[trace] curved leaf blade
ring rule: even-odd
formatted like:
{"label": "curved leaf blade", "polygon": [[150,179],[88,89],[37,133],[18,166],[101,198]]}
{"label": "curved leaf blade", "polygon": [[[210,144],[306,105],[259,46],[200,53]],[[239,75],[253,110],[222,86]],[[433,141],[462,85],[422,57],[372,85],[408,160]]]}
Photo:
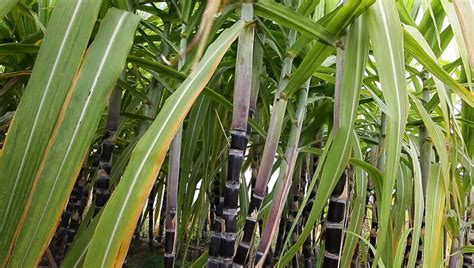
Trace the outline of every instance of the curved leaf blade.
{"label": "curved leaf blade", "polygon": [[[379,230],[377,242],[377,249],[373,265],[377,263],[384,249],[389,229],[389,221],[391,214],[392,193],[399,170],[399,163],[404,132],[408,114],[408,100],[405,79],[405,71],[403,41],[402,29],[396,6],[394,1],[386,0],[382,1],[377,1],[369,10],[368,14],[370,35],[381,85],[389,114],[388,115],[386,145],[386,157],[382,193],[381,202],[379,206]],[[384,263],[389,266],[392,260],[385,259]]]}
{"label": "curved leaf blade", "polygon": [[85,267],[119,266],[124,261],[134,228],[145,202],[163,162],[168,148],[178,128],[184,119],[191,106],[204,88],[224,54],[243,29],[245,22],[239,21],[230,28],[224,31],[209,47],[203,58],[194,71],[165,103],[161,111],[153,123],[136,146],[133,152],[128,166],[121,180],[104,209],[103,214],[99,221],[84,262]]}
{"label": "curved leaf blade", "polygon": [[422,47],[412,35],[406,30],[404,30],[403,37],[406,50],[421,64],[430,72],[434,75],[445,84],[455,91],[464,101],[472,107],[474,107],[474,93],[470,92],[453,78],[434,60],[430,56]]}
{"label": "curved leaf blade", "polygon": [[295,30],[303,34],[311,37],[315,39],[319,39],[324,42],[334,47],[338,41],[338,38],[321,25],[287,8],[280,4],[275,2],[265,1],[260,1],[255,4],[255,14],[278,23],[282,24],[282,25]]}

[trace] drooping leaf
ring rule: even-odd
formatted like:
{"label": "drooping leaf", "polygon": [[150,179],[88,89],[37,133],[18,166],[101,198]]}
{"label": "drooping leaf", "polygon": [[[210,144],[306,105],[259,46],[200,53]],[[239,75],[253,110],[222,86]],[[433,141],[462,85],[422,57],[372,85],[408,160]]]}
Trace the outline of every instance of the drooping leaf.
{"label": "drooping leaf", "polygon": [[[405,82],[405,72],[403,40],[402,28],[395,3],[389,0],[378,1],[369,9],[368,16],[370,37],[376,59],[376,65],[380,79],[382,89],[389,114],[386,115],[388,119],[385,155],[385,163],[384,178],[381,201],[378,207],[379,218],[378,216],[379,228],[377,243],[377,251],[375,257],[374,264],[378,262],[378,258],[382,255],[387,238],[391,213],[392,193],[398,172],[403,135],[408,114],[408,100]],[[383,260],[386,265],[390,266],[391,257]]]}
{"label": "drooping leaf", "polygon": [[474,93],[468,91],[465,87],[460,84],[445,71],[437,62],[432,59],[412,35],[406,30],[404,30],[403,38],[406,50],[421,64],[430,72],[443,82],[446,85],[456,92],[462,99],[472,107],[474,107]]}
{"label": "drooping leaf", "polygon": [[338,40],[336,36],[329,32],[322,26],[318,24],[310,19],[290,10],[282,5],[278,3],[270,1],[258,1],[255,5],[255,14],[265,18],[281,24],[304,34],[310,36],[315,39],[319,39],[324,42],[332,46],[336,46]]}
{"label": "drooping leaf", "polygon": [[195,70],[167,100],[158,116],[136,146],[133,152],[129,163],[120,182],[105,207],[91,242],[90,247],[85,259],[84,266],[88,267],[121,265],[125,258],[134,228],[151,188],[163,162],[168,148],[178,128],[192,105],[211,77],[215,69],[228,48],[240,33],[244,26],[244,22],[239,21],[222,33],[210,46]]}

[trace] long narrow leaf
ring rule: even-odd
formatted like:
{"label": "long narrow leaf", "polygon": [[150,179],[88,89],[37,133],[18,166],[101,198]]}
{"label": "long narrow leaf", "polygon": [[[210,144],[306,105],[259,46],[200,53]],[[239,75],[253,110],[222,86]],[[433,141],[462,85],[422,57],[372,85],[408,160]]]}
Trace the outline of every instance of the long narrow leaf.
{"label": "long narrow leaf", "polygon": [[424,206],[424,200],[422,184],[421,169],[418,154],[416,151],[416,146],[413,141],[409,140],[409,147],[405,148],[411,158],[413,167],[413,173],[414,195],[414,208],[413,231],[411,249],[409,254],[409,258],[408,267],[414,267],[417,257],[419,244],[419,240],[421,235],[421,230],[423,218]]}
{"label": "long narrow leaf", "polygon": [[70,92],[63,107],[60,117],[36,177],[38,181],[31,200],[31,205],[26,216],[12,255],[10,266],[28,267],[37,265],[53,234],[58,221],[67,201],[82,163],[82,158],[86,153],[107,101],[106,100],[120,74],[133,41],[135,29],[139,21],[139,17],[128,12],[121,11],[117,9],[110,9],[103,21],[96,37],[86,56],[79,72],[76,76],[77,81]]}
{"label": "long narrow leaf", "polygon": [[163,162],[168,148],[177,130],[190,108],[209,80],[216,67],[227,50],[240,33],[244,26],[244,22],[239,21],[220,35],[209,48],[195,70],[167,100],[158,116],[133,151],[129,164],[121,180],[104,209],[103,215],[100,219],[84,263],[84,267],[120,266],[124,261],[136,223],[157,175]]}
{"label": "long narrow leaf", "polygon": [[45,151],[60,111],[79,65],[95,23],[98,14],[101,1],[76,1],[72,3],[66,0],[61,0],[56,3],[49,25],[48,29],[37,57],[33,71],[26,89],[9,130],[0,158],[0,218],[0,263],[5,263],[7,255],[11,248],[17,228],[22,224],[21,219],[24,212],[30,190],[35,187],[34,179]]}
{"label": "long narrow leaf", "polygon": [[424,66],[427,70],[436,76],[444,83],[452,89],[468,104],[472,107],[474,107],[474,93],[470,92],[453,78],[438,64],[434,61],[420,45],[414,37],[405,29],[403,37],[405,42],[405,48],[412,56],[416,58],[418,62]]}
{"label": "long narrow leaf", "polygon": [[310,36],[315,39],[319,39],[328,44],[335,47],[338,41],[337,37],[328,31],[322,26],[318,24],[310,19],[290,10],[282,5],[278,3],[270,1],[258,1],[255,5],[255,12],[256,14],[265,18],[281,24],[297,31],[303,34]]}
{"label": "long narrow leaf", "polygon": [[446,191],[444,187],[439,187],[443,180],[440,165],[435,163],[430,167],[430,178],[428,182],[426,193],[426,201],[425,222],[426,226],[425,233],[425,237],[423,241],[423,267],[438,267],[442,266],[444,258],[443,255],[443,239],[443,230],[444,212]]}
{"label": "long narrow leaf", "polygon": [[[469,38],[466,33],[464,37],[462,27],[467,28],[473,28],[471,27],[466,27],[466,22],[464,22],[465,16],[470,16],[470,17],[474,15],[474,9],[472,1],[462,1],[464,9],[460,9],[461,13],[457,15],[456,10],[453,4],[445,0],[441,0],[441,3],[447,16],[450,25],[454,34],[456,45],[462,60],[465,73],[470,88],[472,93],[472,70],[474,70],[474,66],[470,66],[470,61],[467,47],[470,43],[464,38]],[[471,50],[472,54],[472,48],[468,48]]]}
{"label": "long narrow leaf", "polygon": [[445,189],[448,189],[449,169],[449,156],[445,144],[446,137],[443,134],[440,127],[435,124],[426,110],[418,99],[412,95],[410,95],[412,100],[415,105],[416,109],[422,120],[425,126],[428,131],[431,140],[435,147],[440,159],[440,164],[442,168],[442,171],[444,179],[444,185]]}
{"label": "long narrow leaf", "polygon": [[[387,115],[388,120],[387,127],[386,148],[384,178],[381,201],[378,209],[379,213],[379,230],[377,242],[377,250],[373,264],[375,265],[382,254],[387,238],[391,213],[392,193],[397,175],[398,171],[403,135],[407,119],[408,109],[408,100],[405,82],[403,40],[402,29],[395,2],[388,0],[376,1],[374,6],[369,9],[369,29],[378,72],[382,89],[389,112]],[[389,266],[391,258],[384,260],[385,264]]]}

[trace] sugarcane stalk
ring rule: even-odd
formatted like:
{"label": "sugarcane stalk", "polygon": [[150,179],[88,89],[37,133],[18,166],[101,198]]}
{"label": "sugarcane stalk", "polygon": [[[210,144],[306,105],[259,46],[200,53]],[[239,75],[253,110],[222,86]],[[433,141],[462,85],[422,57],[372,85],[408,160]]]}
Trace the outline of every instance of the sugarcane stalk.
{"label": "sugarcane stalk", "polygon": [[[164,255],[165,261],[165,267],[174,267],[176,242],[178,221],[177,214],[177,204],[178,194],[180,163],[182,136],[182,124],[181,124],[171,144],[169,154],[169,173],[167,183],[167,200],[165,224],[165,251]],[[183,24],[181,30],[180,51],[180,59],[178,63],[178,71],[182,69],[186,61],[187,40],[185,36],[186,24]]]}
{"label": "sugarcane stalk", "polygon": [[[344,224],[344,218],[347,199],[347,191],[346,187],[348,175],[347,168],[341,176],[333,191],[329,200],[329,206],[327,216],[325,223],[325,249],[323,261],[323,267],[338,267],[340,254],[340,249],[342,245]],[[341,89],[344,72],[344,60],[345,54],[344,50],[338,48],[336,58],[335,88],[334,101],[335,102],[333,114],[333,131],[339,131],[339,127],[341,107]],[[344,41],[344,37],[340,40]]]}
{"label": "sugarcane stalk", "polygon": [[[304,267],[313,267],[313,262],[312,260],[314,256],[312,249],[312,246],[313,236],[311,235],[307,237],[303,245],[303,253],[304,263]],[[301,221],[303,225],[305,217],[302,217]],[[304,176],[309,177],[306,171]],[[308,210],[306,206],[304,209],[304,210]],[[314,192],[310,193],[313,194],[313,193]]]}
{"label": "sugarcane stalk", "polygon": [[155,191],[155,186],[153,186],[151,190],[150,194],[148,198],[147,208],[148,214],[148,221],[149,219],[148,226],[148,237],[149,241],[148,242],[150,250],[153,246],[154,234],[154,202],[156,194]]}
{"label": "sugarcane stalk", "polygon": [[[99,165],[100,159],[100,148],[97,150],[91,150],[90,157],[89,155],[90,160],[90,164],[88,170],[88,174],[86,177],[86,181],[91,182],[92,182],[95,176]],[[91,189],[94,190],[96,189]]]}
{"label": "sugarcane stalk", "polygon": [[278,236],[277,237],[274,255],[274,261],[280,255],[283,249],[283,247],[284,237],[286,232],[285,228],[286,226],[287,218],[285,214],[288,212],[284,211],[281,216],[279,220]]}
{"label": "sugarcane stalk", "polygon": [[[224,231],[221,236],[220,246],[219,261],[223,267],[228,267],[232,266],[232,260],[235,250],[235,243],[237,235],[237,217],[239,205],[240,174],[244,155],[248,141],[247,130],[247,124],[249,111],[252,82],[254,31],[254,26],[249,24],[242,32],[239,37],[238,44],[234,88],[231,134],[228,163],[228,172],[224,190],[224,198],[223,219],[225,224]],[[248,0],[243,0],[241,7],[241,20],[248,22],[253,21],[253,2]],[[210,244],[210,248],[216,246]]]}
{"label": "sugarcane stalk", "polygon": [[216,216],[211,226],[211,231],[209,247],[209,254],[207,263],[207,267],[211,268],[215,268],[219,267],[222,263],[219,257],[220,253],[221,243],[222,234],[225,227],[223,216],[223,211],[224,197],[220,196],[219,199],[216,212]]}
{"label": "sugarcane stalk", "polygon": [[212,230],[212,225],[216,219],[221,194],[220,187],[220,178],[219,173],[214,180],[213,182],[211,195],[210,200],[210,210],[209,219],[211,224],[211,228]]}
{"label": "sugarcane stalk", "polygon": [[[66,207],[61,216],[60,223],[56,231],[54,238],[50,243],[51,254],[53,254],[56,261],[60,262],[64,257],[70,243],[73,239],[77,230],[76,221],[80,222],[85,205],[83,201],[83,192],[85,187],[84,182],[84,178],[87,168],[85,159],[81,168],[70,196],[67,203]],[[88,195],[87,188],[86,190]]]}
{"label": "sugarcane stalk", "polygon": [[82,179],[78,181],[80,186],[79,189],[79,197],[77,202],[75,208],[78,213],[80,218],[82,219],[89,200],[90,186],[85,177],[87,168],[84,164],[83,169],[81,169]]}
{"label": "sugarcane stalk", "polygon": [[[318,155],[314,155],[309,159],[306,168],[302,169],[301,179],[305,178],[305,181],[300,183],[310,185],[310,179],[313,175],[316,169],[319,157]],[[314,256],[314,253],[312,249],[312,241],[314,240],[312,234],[306,238],[306,239],[303,245],[304,267],[313,267],[312,260]],[[303,210],[302,215],[300,219],[299,226],[297,226],[297,230],[301,230],[306,221],[313,203],[314,199],[316,195],[317,186],[311,190],[309,194],[309,198],[307,203]],[[322,128],[316,133],[316,142],[314,146],[317,148],[322,148]],[[290,232],[293,223],[289,221],[287,224],[287,231]],[[303,187],[300,187],[300,192],[302,192],[304,197],[304,184]],[[292,213],[294,218],[297,214],[297,209]],[[296,202],[296,197],[294,199]],[[312,231],[315,233],[317,231]]]}
{"label": "sugarcane stalk", "polygon": [[157,234],[156,240],[158,244],[159,242],[160,244],[161,238],[159,234],[162,228],[164,219],[163,215],[166,208],[162,208],[162,205],[164,197],[164,188],[166,187],[159,187],[157,193],[156,198],[156,202],[154,212],[154,225],[153,234]]}
{"label": "sugarcane stalk", "polygon": [[[110,175],[112,167],[112,156],[116,138],[116,133],[120,115],[122,92],[120,87],[116,86],[113,90],[109,99],[105,130],[103,138],[102,146],[100,155],[99,170],[97,181],[95,183],[95,204],[94,217],[101,210],[109,198],[110,194],[109,185],[110,187]],[[123,81],[125,78],[125,69],[122,73],[121,78]]]}
{"label": "sugarcane stalk", "polygon": [[345,222],[345,213],[347,198],[347,190],[348,170],[346,169],[340,178],[335,188],[332,193],[329,203],[329,207],[325,224],[325,250],[323,263],[323,267],[339,267],[340,251],[343,239],[343,233]]}
{"label": "sugarcane stalk", "polygon": [[[288,83],[288,78],[290,74],[293,60],[289,55],[284,60],[277,90],[274,101],[273,108],[270,119],[270,123],[259,168],[255,185],[252,191],[252,195],[243,231],[243,237],[241,242],[238,247],[234,260],[234,264],[242,266],[245,264],[250,247],[250,243],[253,235],[257,217],[257,213],[260,207],[266,191],[268,180],[270,176],[281,132],[287,101],[279,96]],[[289,33],[288,48],[292,46],[296,37],[296,32],[292,30]]]}
{"label": "sugarcane stalk", "polygon": [[268,253],[273,237],[277,229],[278,220],[281,216],[291,185],[293,175],[298,154],[297,150],[298,146],[303,122],[306,110],[310,80],[308,79],[299,93],[296,115],[296,120],[292,124],[285,153],[285,159],[281,162],[277,188],[273,198],[271,209],[263,232],[261,238],[260,244],[256,254],[255,263],[257,267],[263,266],[263,261]]}
{"label": "sugarcane stalk", "polygon": [[219,257],[220,249],[221,238],[224,227],[224,221],[222,217],[223,207],[223,197],[221,194],[221,177],[219,172],[214,179],[211,203],[211,209],[210,213],[211,225],[210,237],[209,250],[209,254],[207,263],[207,267],[219,267],[220,261]]}
{"label": "sugarcane stalk", "polygon": [[208,233],[207,228],[206,230],[206,236],[210,234],[213,230],[213,223],[214,223],[216,219],[220,196],[221,196],[220,191],[220,174],[218,173],[217,175],[212,182],[212,183],[209,196],[209,212],[207,220],[206,218],[206,223],[208,223],[209,231]]}
{"label": "sugarcane stalk", "polygon": [[[303,218],[297,219],[297,215],[299,207],[300,207],[301,197],[304,196],[305,177],[307,174],[305,167],[303,167],[303,160],[302,163],[297,167],[295,174],[299,174],[299,179],[294,179],[291,188],[292,194],[292,198],[289,198],[290,201],[288,215],[288,219],[285,227],[287,235],[291,235],[292,242],[296,240],[297,236],[301,229]],[[292,264],[294,267],[298,267],[298,256],[295,256],[292,260]],[[292,235],[290,232],[291,227],[294,223],[297,226],[295,231]]]}
{"label": "sugarcane stalk", "polygon": [[[170,149],[170,156],[169,160],[170,162],[168,178],[167,185],[167,194],[165,224],[165,251],[164,255],[165,261],[165,267],[174,267],[175,253],[175,246],[177,230],[177,199],[179,180],[179,169],[181,132],[178,132],[174,140],[179,139],[179,142],[174,142],[174,150]],[[177,165],[171,163],[175,163],[179,163]]]}

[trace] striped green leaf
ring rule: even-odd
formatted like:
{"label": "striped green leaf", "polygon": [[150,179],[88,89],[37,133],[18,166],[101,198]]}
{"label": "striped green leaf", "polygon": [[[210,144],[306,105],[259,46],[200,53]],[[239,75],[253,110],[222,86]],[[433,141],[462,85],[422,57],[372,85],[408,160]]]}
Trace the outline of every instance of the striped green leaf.
{"label": "striped green leaf", "polygon": [[31,205],[25,218],[12,254],[10,265],[21,267],[29,267],[37,265],[55,231],[57,223],[65,206],[82,164],[82,160],[87,151],[107,102],[107,98],[120,74],[133,41],[134,33],[139,21],[139,17],[128,12],[121,11],[117,9],[110,9],[102,22],[94,41],[88,50],[81,67],[76,77],[76,82],[69,93],[63,106],[62,111],[39,169],[35,176],[38,181],[34,192],[31,198]]}
{"label": "striped green leaf", "polygon": [[398,236],[397,235],[398,244],[395,255],[395,258],[393,263],[393,267],[404,267],[402,266],[405,254],[406,246],[408,238],[409,235],[412,230],[411,228],[407,228],[402,234],[398,240]]}
{"label": "striped green leaf", "polygon": [[[387,238],[391,213],[392,193],[399,168],[400,155],[404,131],[408,113],[408,100],[405,82],[405,72],[403,38],[402,29],[395,2],[390,0],[377,1],[369,10],[369,28],[372,46],[376,60],[376,65],[380,79],[381,85],[388,111],[387,134],[386,140],[384,180],[383,184],[381,201],[378,208],[379,214],[379,230],[377,242],[377,250],[374,263],[376,263],[381,256],[384,249]],[[383,260],[387,266],[390,266],[391,257]]]}
{"label": "striped green leaf", "polygon": [[229,47],[238,36],[244,27],[244,21],[239,21],[230,28],[224,31],[210,46],[195,70],[167,100],[158,116],[136,146],[122,178],[104,209],[103,214],[99,221],[84,262],[85,267],[107,267],[121,265],[125,258],[136,223],[157,175],[163,162],[170,144],[179,126],[194,102],[206,85],[220,61]]}
{"label": "striped green leaf", "polygon": [[13,54],[35,53],[34,54],[38,53],[38,46],[29,44],[9,43],[3,43],[5,44],[0,44],[0,54],[6,54],[4,55]]}
{"label": "striped green leaf", "polygon": [[94,26],[101,2],[89,0],[71,2],[66,0],[59,0],[54,8],[48,29],[37,57],[33,71],[10,128],[0,158],[0,181],[2,190],[0,194],[0,251],[0,263],[5,263],[15,237],[15,231],[22,223],[22,216],[26,211],[28,197],[31,189],[35,187],[35,176],[42,160],[63,104],[81,60]]}
{"label": "striped green leaf", "polygon": [[443,266],[444,256],[444,241],[443,228],[446,191],[444,187],[439,187],[443,180],[441,169],[438,163],[435,163],[431,165],[429,178],[426,192],[425,229],[425,236],[423,242],[423,253],[424,267],[438,267]]}
{"label": "striped green leaf", "polygon": [[416,150],[416,146],[412,140],[409,140],[409,146],[404,148],[410,156],[412,162],[413,168],[414,199],[414,205],[413,230],[411,248],[409,255],[408,267],[415,267],[415,263],[417,258],[419,244],[419,240],[421,236],[421,230],[423,218],[424,206],[424,201],[422,181],[421,170],[418,154]]}
{"label": "striped green leaf", "polygon": [[152,61],[147,59],[134,56],[128,56],[127,61],[128,59],[128,62],[136,64],[146,69],[153,71],[162,75],[181,80],[183,80],[187,77],[184,74],[172,68],[155,61]]}

